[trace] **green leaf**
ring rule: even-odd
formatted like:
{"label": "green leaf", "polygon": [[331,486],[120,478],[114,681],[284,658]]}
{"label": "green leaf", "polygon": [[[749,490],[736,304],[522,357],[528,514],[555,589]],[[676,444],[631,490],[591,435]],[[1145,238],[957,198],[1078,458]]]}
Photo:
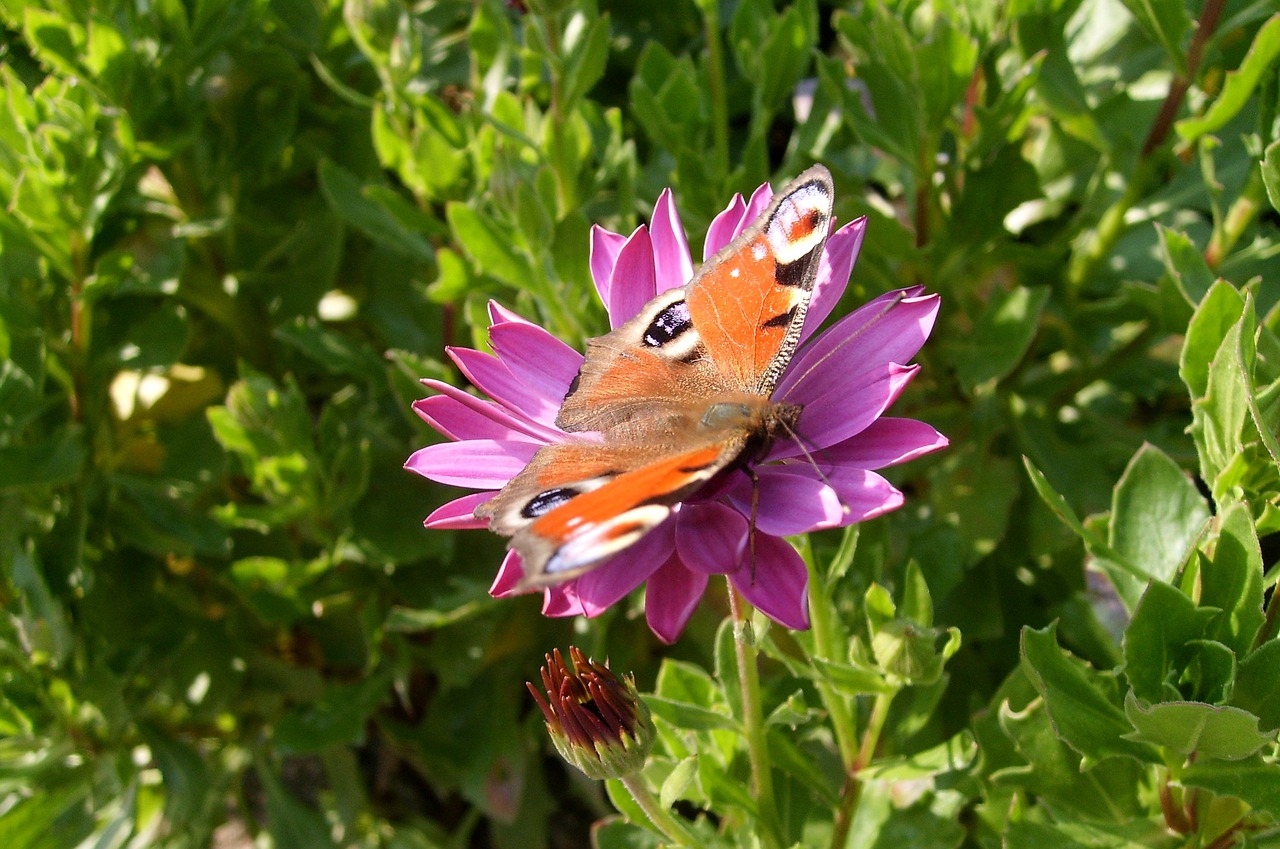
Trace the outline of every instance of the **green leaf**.
{"label": "green leaf", "polygon": [[1254,757],[1244,762],[1235,761],[1231,762],[1215,761],[1194,764],[1185,769],[1179,777],[1185,786],[1202,788],[1217,794],[1241,799],[1255,809],[1269,813],[1273,817],[1280,816],[1280,765],[1260,757]]}
{"label": "green leaf", "polygon": [[1084,821],[1043,823],[1024,819],[1010,823],[1004,838],[1003,849],[1153,849],[1166,846],[1172,847],[1167,836],[1167,829],[1154,823],[1141,821],[1119,826],[1105,825]]}
{"label": "green leaf", "polygon": [[1176,685],[1180,674],[1188,660],[1191,641],[1201,638],[1215,611],[1199,609],[1193,601],[1174,587],[1159,581],[1152,581],[1143,594],[1124,633],[1125,675],[1137,696],[1148,701],[1160,701],[1177,694]]}
{"label": "green leaf", "polygon": [[165,795],[165,817],[179,829],[189,824],[209,808],[212,800],[208,791],[211,777],[209,767],[196,749],[190,745],[174,738],[153,724],[143,723],[139,729],[152,753],[162,776]]}
{"label": "green leaf", "polygon": [[453,234],[466,253],[481,271],[518,290],[528,289],[531,283],[539,279],[537,273],[525,255],[518,250],[509,234],[505,234],[493,219],[462,203],[453,202],[446,207],[446,216]]}
{"label": "green leaf", "polygon": [[663,782],[659,796],[661,806],[665,809],[669,809],[677,800],[683,798],[685,792],[697,774],[697,757],[688,757],[679,761]]}
{"label": "green leaf", "polygon": [[885,679],[884,673],[874,669],[830,661],[820,658],[813,658],[813,667],[818,675],[818,679],[831,685],[843,694],[853,696],[895,692],[899,688]]}
{"label": "green leaf", "polygon": [[1261,171],[1268,198],[1273,208],[1280,211],[1280,140],[1276,140],[1266,147],[1261,165]]}
{"label": "green leaf", "polygon": [[1177,286],[1179,291],[1193,307],[1201,303],[1216,280],[1216,276],[1205,261],[1203,253],[1185,234],[1157,224],[1161,254],[1166,270]]}
{"label": "green leaf", "polygon": [[[1192,481],[1173,460],[1153,445],[1144,444],[1131,460],[1114,491],[1109,529],[1109,545],[1142,574],[1169,584],[1185,562],[1196,540],[1203,531],[1209,516],[1208,506]],[[1133,591],[1117,587],[1122,594]]]}
{"label": "green leaf", "polygon": [[1225,81],[1217,98],[1202,117],[1185,119],[1174,124],[1176,131],[1185,143],[1193,143],[1202,136],[1217,131],[1238,114],[1276,58],[1280,53],[1280,13],[1268,20],[1259,30],[1238,69],[1227,72]]}
{"label": "green leaf", "polygon": [[1238,322],[1244,310],[1246,300],[1235,287],[1223,280],[1218,280],[1212,284],[1207,294],[1200,302],[1188,327],[1179,363],[1180,375],[1187,386],[1193,401],[1203,398],[1208,390],[1210,366],[1218,352],[1230,328]]}
{"label": "green leaf", "polygon": [[28,487],[56,486],[73,482],[79,477],[86,458],[86,451],[80,430],[75,427],[65,427],[46,438],[27,446],[12,446],[0,447],[0,491]]}
{"label": "green leaf", "polygon": [[322,849],[336,846],[322,816],[315,810],[301,802],[291,794],[274,771],[260,763],[257,772],[265,792],[266,829],[273,839],[275,849]]}
{"label": "green leaf", "polygon": [[1191,25],[1191,21],[1184,4],[1181,0],[1123,0],[1124,4],[1138,21],[1148,36],[1162,47],[1173,62],[1178,72],[1186,74],[1186,55],[1183,45],[1184,38]]}
{"label": "green leaf", "polygon": [[397,205],[382,187],[362,183],[357,176],[329,160],[323,160],[318,169],[321,189],[330,206],[340,218],[375,241],[394,249],[422,263],[432,263],[434,252],[430,242],[421,235],[405,226],[392,207]]}
{"label": "green leaf", "polygon": [[1058,736],[1082,756],[1084,769],[1108,757],[1125,756],[1152,763],[1161,763],[1158,753],[1148,745],[1126,739],[1132,728],[1123,711],[1115,701],[1115,680],[1102,675],[1060,648],[1057,642],[1056,624],[1039,631],[1027,627],[1022,630],[1022,667],[1043,699]]}
{"label": "green leaf", "polygon": [[1237,502],[1231,505],[1219,519],[1219,533],[1212,557],[1202,564],[1200,578],[1201,591],[1200,606],[1215,607],[1222,611],[1211,636],[1231,648],[1238,657],[1244,657],[1252,647],[1256,636],[1263,623],[1263,560],[1249,505]]}
{"label": "green leaf", "polygon": [[1130,692],[1125,699],[1125,714],[1136,730],[1129,738],[1150,743],[1173,751],[1185,757],[1195,754],[1197,759],[1241,760],[1257,752],[1270,741],[1270,736],[1259,732],[1257,717],[1239,708],[1184,701],[1147,704]]}
{"label": "green leaf", "polygon": [[352,684],[328,683],[324,694],[317,702],[294,709],[281,718],[276,727],[276,739],[284,752],[295,754],[306,754],[319,752],[334,746],[361,743],[372,712],[391,696],[389,671]]}
{"label": "green leaf", "polygon": [[1273,732],[1280,727],[1280,675],[1276,674],[1280,666],[1280,640],[1272,639],[1247,656],[1239,664],[1229,703],[1259,717],[1260,725],[1264,730]]}
{"label": "green leaf", "polygon": [[665,720],[677,728],[692,730],[712,730],[717,729],[740,730],[740,725],[733,717],[702,706],[685,702],[681,702],[655,695],[645,696],[645,701],[655,715]]}
{"label": "green leaf", "polygon": [[980,384],[1005,377],[1022,361],[1038,329],[1040,318],[1050,293],[1049,287],[1020,287],[1007,292],[999,290],[993,293],[976,325],[956,354],[955,367],[966,392],[972,394]]}
{"label": "green leaf", "polygon": [[978,745],[972,733],[966,729],[951,738],[929,749],[909,755],[902,755],[877,760],[859,772],[860,780],[895,781],[912,781],[967,770],[978,753]]}

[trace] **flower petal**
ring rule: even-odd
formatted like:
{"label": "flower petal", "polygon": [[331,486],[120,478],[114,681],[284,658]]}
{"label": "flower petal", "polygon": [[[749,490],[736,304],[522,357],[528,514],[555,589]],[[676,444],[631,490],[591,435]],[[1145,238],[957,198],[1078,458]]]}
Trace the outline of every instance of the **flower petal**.
{"label": "flower petal", "polygon": [[[507,438],[503,433],[509,433],[511,439],[546,443],[562,441],[565,437],[562,431],[538,423],[518,412],[513,412],[498,404],[475,396],[465,391],[439,381],[427,379],[421,383],[467,410],[466,415],[450,405],[428,404],[425,410],[420,406],[430,398],[415,403],[414,408],[422,418],[442,433],[452,439],[487,438]],[[477,417],[489,420],[489,424],[478,421]]]}
{"label": "flower petal", "polygon": [[804,327],[800,339],[802,343],[818,329],[838,303],[846,288],[865,235],[867,218],[863,216],[833,232],[828,238],[821,258],[814,289],[806,315]]}
{"label": "flower petal", "polygon": [[648,580],[645,596],[645,614],[648,625],[658,638],[668,644],[673,643],[680,635],[696,608],[708,583],[708,575],[685,567],[679,556],[674,554]]}
{"label": "flower petal", "polygon": [[612,327],[616,328],[637,314],[657,293],[652,242],[647,227],[641,225],[632,234],[620,250],[610,279],[608,299],[606,305]]}
{"label": "flower petal", "polygon": [[491,299],[487,305],[487,311],[491,325],[511,322],[536,326],[536,324],[517,313],[507,308],[495,300]]}
{"label": "flower petal", "polygon": [[431,513],[423,522],[425,527],[433,529],[480,529],[488,526],[488,521],[474,517],[475,508],[497,495],[494,490],[475,493],[471,493],[446,503]]}
{"label": "flower petal", "polygon": [[760,185],[751,196],[738,227],[734,233],[735,237],[745,230],[759,217],[772,201],[774,193],[770,184],[766,182]]}
{"label": "flower petal", "polygon": [[740,563],[747,546],[748,523],[743,514],[722,504],[712,503],[690,504],[682,504],[677,516],[676,531],[676,547],[681,559],[688,568],[704,574],[721,574],[733,571]]}
{"label": "flower petal", "polygon": [[477,439],[431,445],[414,452],[405,463],[405,468],[437,482],[476,489],[491,490],[500,489],[526,466],[540,446],[533,443],[510,440]]}
{"label": "flower petal", "polygon": [[878,369],[888,363],[908,363],[928,337],[936,317],[940,301],[937,295],[919,295],[920,287],[913,287],[877,297],[836,323],[803,348],[792,361],[775,390],[774,397],[804,404],[825,393],[830,375],[839,374],[846,380]]}
{"label": "flower petal", "polygon": [[531,324],[507,322],[493,325],[490,329],[490,342],[495,352],[514,377],[539,396],[548,399],[563,398],[584,360],[582,355],[541,327]]}
{"label": "flower petal", "polygon": [[448,347],[445,351],[471,383],[495,401],[507,408],[524,414],[536,422],[549,427],[553,425],[563,398],[543,395],[517,378],[503,361],[494,356],[468,348]]}
{"label": "flower petal", "polygon": [[668,188],[661,193],[653,211],[650,228],[656,278],[656,293],[683,286],[689,281],[693,274],[693,267],[685,232],[673,200],[672,191]]}
{"label": "flower petal", "polygon": [[913,419],[884,417],[877,420],[861,432],[820,452],[820,462],[871,470],[892,466],[944,448],[949,444],[949,440],[930,425]]}
{"label": "flower petal", "polygon": [[[821,396],[805,399],[796,431],[810,451],[827,448],[853,436],[867,427],[892,405],[919,370],[919,366],[903,366],[891,363],[876,374],[839,372],[825,364],[814,372],[823,374],[822,379],[828,381]],[[769,460],[797,456],[803,453],[795,440],[780,440],[769,454]],[[810,382],[811,387],[819,386],[816,382]]]}
{"label": "flower petal", "polygon": [[489,591],[490,596],[497,598],[504,598],[525,593],[517,588],[524,575],[522,561],[518,553],[513,550],[509,550],[504,558],[497,575]]}
{"label": "flower petal", "polygon": [[755,545],[755,564],[745,563],[740,569],[730,575],[730,580],[748,601],[774,621],[794,630],[803,630],[809,627],[807,604],[807,568],[803,560],[791,545],[781,538],[764,533],[757,533]]}
{"label": "flower petal", "polygon": [[590,268],[594,284],[603,303],[609,303],[612,274],[620,251],[627,240],[626,236],[608,230],[598,225],[593,225],[590,232]]}
{"label": "flower petal", "polygon": [[726,208],[715,217],[709,226],[704,242],[703,258],[704,262],[729,243],[732,239],[742,228],[742,220],[746,210],[746,204],[740,193],[735,193]]}
{"label": "flower petal", "polygon": [[[806,461],[756,467],[760,482],[756,526],[760,532],[776,536],[789,536],[826,528],[839,527],[873,518],[898,508],[903,504],[903,495],[882,477],[871,471],[849,467],[828,467],[823,463],[821,477]],[[728,497],[735,508],[749,516],[751,507],[750,484],[734,488]]]}
{"label": "flower petal", "polygon": [[575,591],[581,603],[583,615],[593,618],[637,587],[674,554],[674,522],[667,520],[652,530],[631,546],[596,568],[573,581]]}

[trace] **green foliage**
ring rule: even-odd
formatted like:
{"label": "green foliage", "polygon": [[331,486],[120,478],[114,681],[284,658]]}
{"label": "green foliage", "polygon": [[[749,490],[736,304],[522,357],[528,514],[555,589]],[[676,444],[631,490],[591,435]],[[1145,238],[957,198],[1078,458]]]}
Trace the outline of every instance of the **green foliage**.
{"label": "green foliage", "polygon": [[[1271,3],[1092,0],[1060,2],[694,2],[663,7],[573,0],[72,3],[0,2],[0,717],[0,834],[6,847],[127,846],[654,846],[667,839],[624,785],[582,786],[554,757],[521,682],[568,640],[638,676],[660,735],[640,782],[706,846],[1121,847],[1280,846],[1280,606],[1274,602],[1280,510],[1280,22]],[[676,647],[661,647],[643,626],[638,595],[589,623],[542,618],[535,598],[493,600],[486,594],[503,546],[484,532],[423,532],[419,520],[450,494],[402,472],[404,457],[432,437],[410,410],[422,377],[461,381],[442,356],[446,344],[483,346],[486,302],[496,298],[576,345],[605,328],[588,273],[591,224],[628,233],[671,185],[693,246],[732,193],[791,176],[818,160],[834,172],[840,220],[870,219],[844,309],[891,288],[922,283],[944,299],[918,378],[893,409],[942,429],[952,448],[891,472],[907,506],[858,529],[796,541],[810,566],[811,632],[790,633],[758,616],[734,628],[711,593]]]}

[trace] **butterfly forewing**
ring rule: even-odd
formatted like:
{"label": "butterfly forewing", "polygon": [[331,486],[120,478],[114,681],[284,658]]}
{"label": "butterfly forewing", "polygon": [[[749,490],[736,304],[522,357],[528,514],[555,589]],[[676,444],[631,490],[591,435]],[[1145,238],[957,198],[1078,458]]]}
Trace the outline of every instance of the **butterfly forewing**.
{"label": "butterfly forewing", "polygon": [[720,372],[741,390],[768,395],[794,351],[813,289],[832,215],[833,187],[828,171],[816,165],[787,186],[758,221],[711,259],[686,289],[690,320],[703,347]]}

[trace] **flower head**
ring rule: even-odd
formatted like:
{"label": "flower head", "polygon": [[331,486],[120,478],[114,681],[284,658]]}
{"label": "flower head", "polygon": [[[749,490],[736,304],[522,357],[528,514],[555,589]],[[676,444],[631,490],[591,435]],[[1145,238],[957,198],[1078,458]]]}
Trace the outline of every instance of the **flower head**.
{"label": "flower head", "polygon": [[562,757],[593,779],[618,778],[633,774],[642,768],[656,736],[649,709],[640,698],[630,676],[619,678],[604,664],[587,659],[577,647],[570,647],[572,669],[565,663],[559,650],[546,657],[546,664],[540,672],[546,694],[545,698],[531,682],[526,685],[544,714],[551,739]]}
{"label": "flower head", "polygon": [[[783,537],[863,521],[900,507],[903,495],[875,471],[944,448],[947,439],[926,423],[883,415],[919,370],[909,363],[931,332],[940,300],[917,286],[881,295],[817,334],[843,293],[865,231],[865,218],[832,231],[827,241],[797,351],[776,385],[772,400],[802,406],[793,438],[778,438],[765,456],[750,466],[759,488],[745,470],[721,477],[677,506],[669,518],[634,544],[580,577],[544,590],[544,614],[595,616],[646,581],[645,611],[649,625],[660,638],[672,642],[685,627],[712,574],[725,574],[749,602],[780,624],[797,630],[808,627],[806,564]],[[414,403],[417,414],[452,441],[415,451],[405,467],[435,481],[482,490],[447,503],[425,519],[429,528],[484,528],[472,512],[520,472],[540,447],[581,437],[556,428],[556,415],[584,357],[537,325],[492,302],[489,311],[492,354],[456,347],[447,352],[465,376],[492,400],[484,400],[439,381],[423,381],[438,394]],[[695,266],[669,189],[660,194],[651,223],[625,237],[596,226],[592,231],[590,270],[614,329],[627,321],[657,294],[687,284]],[[702,251],[705,260],[747,228],[769,204],[773,192],[764,184],[746,201],[739,195],[711,222]],[[497,597],[519,592],[523,572],[518,554],[509,552],[490,591]]]}

